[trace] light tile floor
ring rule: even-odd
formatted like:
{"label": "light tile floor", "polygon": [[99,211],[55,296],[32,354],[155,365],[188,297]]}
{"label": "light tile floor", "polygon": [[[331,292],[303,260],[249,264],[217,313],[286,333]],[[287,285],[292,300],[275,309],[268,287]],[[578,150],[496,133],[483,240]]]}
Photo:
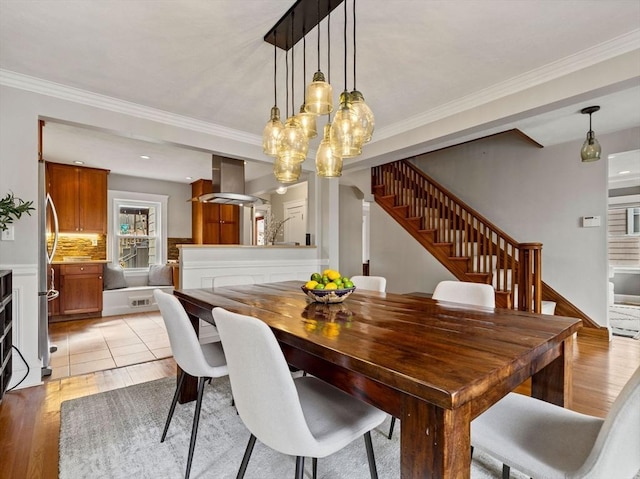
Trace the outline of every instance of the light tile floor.
{"label": "light tile floor", "polygon": [[49,332],[51,343],[59,348],[51,356],[52,375],[48,379],[56,379],[145,362],[172,356],[170,345],[162,317],[159,311],[123,316],[117,316],[50,323]]}

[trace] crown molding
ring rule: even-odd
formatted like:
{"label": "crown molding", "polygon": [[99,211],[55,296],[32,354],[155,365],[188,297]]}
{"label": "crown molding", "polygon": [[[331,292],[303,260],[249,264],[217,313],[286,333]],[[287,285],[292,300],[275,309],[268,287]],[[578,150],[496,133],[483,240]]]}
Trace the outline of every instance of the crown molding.
{"label": "crown molding", "polygon": [[556,61],[473,93],[409,118],[405,121],[399,122],[377,130],[374,141],[391,137],[448,117],[463,112],[562,77],[624,54],[640,49],[640,29],[638,29],[593,47]]}
{"label": "crown molding", "polygon": [[[473,93],[404,120],[377,130],[373,142],[386,139],[517,93],[578,71],[623,54],[640,49],[640,28],[626,34],[578,53],[543,66]],[[169,112],[75,88],[7,70],[0,69],[0,85],[7,86],[136,117],[216,136],[251,145],[261,145],[261,138],[256,135]]]}
{"label": "crown molding", "polygon": [[256,135],[188,117],[134,103],[80,89],[11,71],[0,68],[0,85],[6,86],[56,98],[131,116],[211,135],[217,136],[247,144],[261,145],[262,139]]}

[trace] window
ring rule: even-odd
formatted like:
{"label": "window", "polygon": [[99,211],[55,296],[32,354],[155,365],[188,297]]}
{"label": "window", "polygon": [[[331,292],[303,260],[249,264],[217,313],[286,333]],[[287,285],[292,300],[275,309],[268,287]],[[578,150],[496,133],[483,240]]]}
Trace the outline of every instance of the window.
{"label": "window", "polygon": [[140,194],[142,193],[109,191],[109,201],[112,206],[109,221],[110,229],[113,233],[111,244],[111,260],[126,269],[146,269],[153,264],[162,264],[166,262],[166,219],[167,197],[162,195]]}

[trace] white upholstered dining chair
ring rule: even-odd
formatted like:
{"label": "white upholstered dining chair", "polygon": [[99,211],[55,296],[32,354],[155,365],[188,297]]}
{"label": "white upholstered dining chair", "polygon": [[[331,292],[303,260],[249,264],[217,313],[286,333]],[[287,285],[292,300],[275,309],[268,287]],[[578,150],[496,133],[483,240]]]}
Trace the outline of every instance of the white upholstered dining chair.
{"label": "white upholstered dining chair", "polygon": [[359,276],[357,275],[350,278],[355,287],[357,288],[382,292],[386,292],[386,278],[381,276]]}
{"label": "white upholstered dining chair", "polygon": [[512,467],[534,478],[593,479],[615,478],[620,479],[630,479],[640,472],[640,368],[638,368],[622,390],[604,419],[583,414],[517,393],[510,393],[474,420],[471,425],[471,442],[473,447],[484,451],[503,462],[503,478],[508,478]]}
{"label": "white upholstered dining chair", "polygon": [[275,336],[267,324],[257,318],[233,313],[219,307],[212,310],[227,357],[231,386],[238,413],[251,434],[237,477],[241,479],[244,475],[256,440],[281,453],[296,456],[296,479],[303,479],[305,457],[313,457],[313,477],[316,478],[317,458],[325,457],[343,448],[357,438],[364,435],[370,470],[372,479],[377,475],[370,431],[383,422],[387,414],[314,377],[292,377],[283,353]]}
{"label": "white upholstered dining chair", "polygon": [[436,287],[433,293],[432,298],[436,300],[446,301],[466,304],[480,306],[495,307],[495,290],[491,285],[479,283],[456,281],[441,281]]}
{"label": "white upholstered dining chair", "polygon": [[184,381],[185,373],[198,378],[197,400],[195,410],[186,467],[185,479],[189,478],[196,438],[205,383],[207,379],[220,377],[228,375],[226,359],[220,342],[201,344],[184,308],[176,297],[159,289],[155,289],[153,294],[160,309],[168,334],[173,356],[181,371],[162,435],[161,442],[165,440],[176,406],[180,389]]}

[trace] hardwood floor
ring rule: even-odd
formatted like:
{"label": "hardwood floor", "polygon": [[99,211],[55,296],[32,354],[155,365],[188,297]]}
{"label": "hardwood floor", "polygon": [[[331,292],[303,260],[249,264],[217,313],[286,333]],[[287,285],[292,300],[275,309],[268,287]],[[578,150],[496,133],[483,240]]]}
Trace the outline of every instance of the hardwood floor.
{"label": "hardwood floor", "polygon": [[[14,478],[58,478],[58,450],[61,403],[66,400],[175,375],[176,365],[171,357],[145,363],[49,381],[40,386],[9,392],[0,405],[0,479]],[[596,338],[579,336],[575,343],[573,377],[573,404],[571,408],[577,411],[602,417],[606,415],[618,393],[640,363],[640,341],[616,337],[608,344]]]}

